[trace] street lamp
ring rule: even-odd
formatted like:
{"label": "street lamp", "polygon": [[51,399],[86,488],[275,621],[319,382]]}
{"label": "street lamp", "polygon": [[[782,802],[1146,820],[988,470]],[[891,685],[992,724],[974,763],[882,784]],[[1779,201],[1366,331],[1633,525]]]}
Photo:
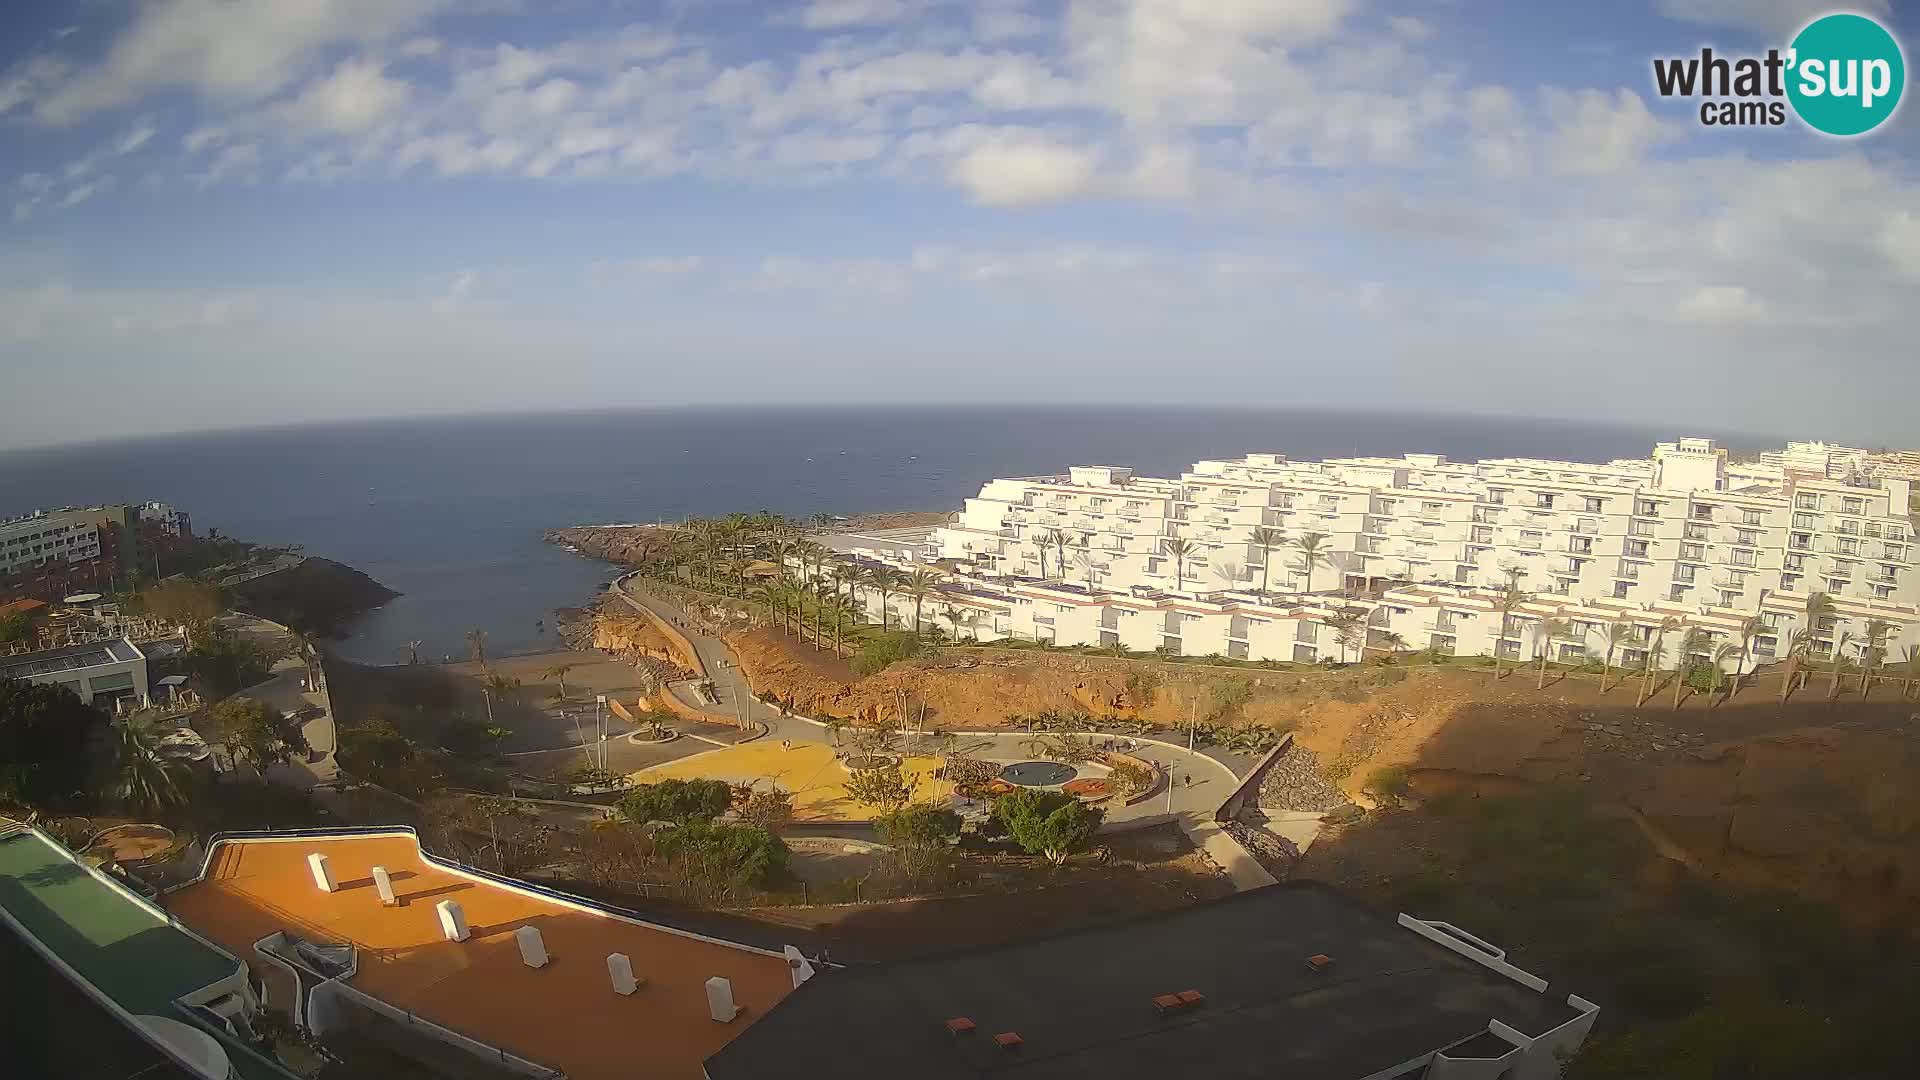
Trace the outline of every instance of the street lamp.
{"label": "street lamp", "polygon": [[607,699],[605,694],[596,695],[596,722],[598,727],[600,738],[599,752],[600,756],[600,766],[603,771],[607,768],[606,743],[607,739],[607,724],[605,707]]}

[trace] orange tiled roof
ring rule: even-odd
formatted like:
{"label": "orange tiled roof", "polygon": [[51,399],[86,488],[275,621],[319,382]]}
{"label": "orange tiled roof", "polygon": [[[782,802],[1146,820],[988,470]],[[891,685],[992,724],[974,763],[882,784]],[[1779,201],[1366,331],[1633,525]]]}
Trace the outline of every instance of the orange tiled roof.
{"label": "orange tiled roof", "polygon": [[[168,906],[186,923],[266,973],[275,969],[259,959],[253,944],[276,931],[356,946],[357,969],[350,986],[579,1080],[621,1077],[700,1078],[703,1061],[791,992],[791,974],[784,959],[758,950],[708,940],[442,867],[423,858],[413,835],[392,832],[351,836],[244,839],[217,844],[203,880],[169,895]],[[703,983],[716,974],[730,979],[742,1016],[729,1024],[716,1023],[708,1013]],[[435,906],[442,899],[458,900],[470,925],[471,939],[461,944],[443,941]],[[551,959],[541,970],[523,965],[512,931],[527,924],[539,928]],[[611,992],[605,956],[625,952],[643,985],[630,997]],[[339,889],[326,894],[314,886],[306,860],[312,851],[327,855]],[[383,907],[369,875],[375,864],[387,868],[401,904]]]}

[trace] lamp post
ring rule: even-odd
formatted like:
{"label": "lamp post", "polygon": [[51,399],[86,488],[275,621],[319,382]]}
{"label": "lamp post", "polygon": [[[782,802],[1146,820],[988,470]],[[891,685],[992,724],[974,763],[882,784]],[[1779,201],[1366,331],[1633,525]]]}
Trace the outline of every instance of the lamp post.
{"label": "lamp post", "polygon": [[596,720],[600,737],[599,748],[600,766],[603,771],[607,768],[606,746],[607,738],[607,720],[605,706],[607,699],[605,694],[596,695]]}

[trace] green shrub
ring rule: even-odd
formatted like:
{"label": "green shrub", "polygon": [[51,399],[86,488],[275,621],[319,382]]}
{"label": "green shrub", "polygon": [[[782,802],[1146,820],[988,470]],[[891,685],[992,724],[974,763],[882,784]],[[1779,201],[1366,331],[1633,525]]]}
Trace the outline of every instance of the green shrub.
{"label": "green shrub", "polygon": [[726,812],[731,803],[732,790],[725,781],[705,779],[690,780],[668,779],[655,784],[641,786],[627,793],[618,804],[619,813],[631,822],[642,825],[655,821],[667,821],[679,823],[708,822]]}
{"label": "green shrub", "polygon": [[911,658],[921,651],[922,645],[917,637],[907,632],[893,631],[879,635],[866,644],[853,661],[854,672],[862,677],[872,675],[899,661]]}
{"label": "green shrub", "polygon": [[1696,664],[1689,668],[1684,678],[1685,686],[1698,693],[1709,694],[1717,692],[1717,682],[1724,682],[1725,675],[1717,674],[1715,668],[1708,664]]}
{"label": "green shrub", "polygon": [[784,841],[763,826],[747,823],[714,823],[695,820],[658,833],[658,845],[661,850],[681,860],[685,869],[711,879],[755,886],[764,886],[781,880],[787,874],[789,853]]}
{"label": "green shrub", "polygon": [[1090,809],[1071,796],[1062,793],[1021,789],[1000,797],[994,803],[993,816],[1025,851],[1042,856],[1057,865],[1063,864],[1070,855],[1085,846],[1102,819],[1101,812]]}

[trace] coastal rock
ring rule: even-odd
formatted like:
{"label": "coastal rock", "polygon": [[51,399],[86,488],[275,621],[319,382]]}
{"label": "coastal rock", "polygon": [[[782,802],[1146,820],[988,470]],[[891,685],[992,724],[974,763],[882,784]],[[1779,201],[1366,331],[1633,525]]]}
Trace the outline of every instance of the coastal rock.
{"label": "coastal rock", "polygon": [[297,565],[232,587],[229,598],[232,607],[314,636],[336,638],[345,636],[347,623],[401,595],[353,567],[327,559],[310,557]]}

